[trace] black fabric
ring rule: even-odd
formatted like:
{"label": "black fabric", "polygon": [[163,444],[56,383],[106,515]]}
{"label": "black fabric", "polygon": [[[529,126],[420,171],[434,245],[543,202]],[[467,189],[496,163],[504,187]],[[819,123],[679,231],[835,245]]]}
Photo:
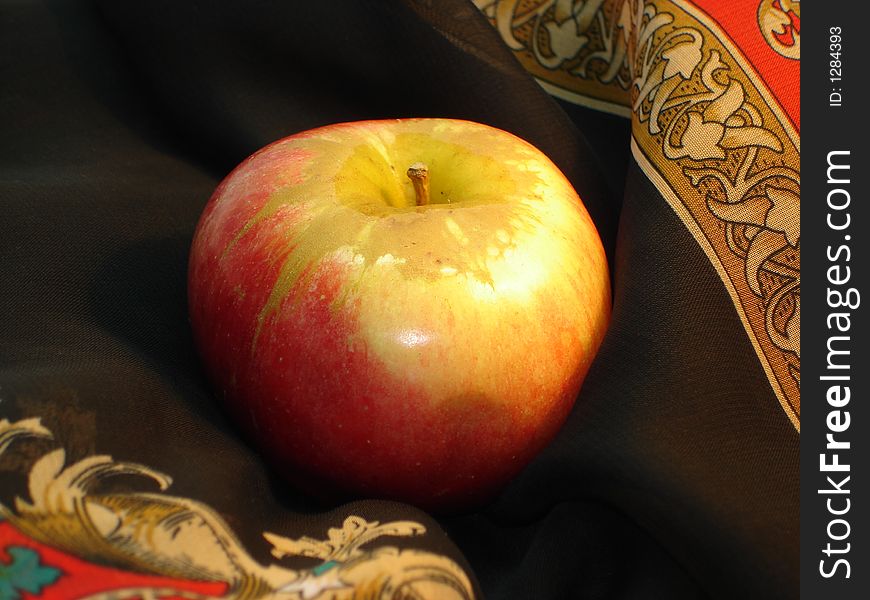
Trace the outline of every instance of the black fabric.
{"label": "black fabric", "polygon": [[[450,555],[475,574],[487,598],[784,598],[797,596],[797,434],[780,409],[719,277],[677,217],[629,158],[629,121],[558,103],[545,94],[517,63],[473,5],[464,2],[165,2],[18,2],[0,7],[0,133],[0,418],[41,415],[73,457],[100,452],[175,474],[174,494],[206,501],[223,515],[255,558],[269,562],[262,530],[310,536],[312,523],[331,523],[353,509],[371,519],[419,519],[436,532],[413,544]],[[187,320],[185,281],[187,254],[196,219],[214,187],[233,166],[268,141],[331,122],[406,116],[440,116],[476,120],[513,132],[538,146],[562,168],[589,207],[613,262],[614,321],[574,411],[556,440],[493,504],[475,513],[431,518],[412,507],[366,499],[349,509],[318,504],[285,484],[261,462],[216,405],[195,354]],[[3,505],[24,489],[22,473],[35,451],[29,446],[0,460]]]}
{"label": "black fabric", "polygon": [[633,161],[629,166],[615,267],[614,316],[608,335],[581,393],[581,399],[556,440],[512,484],[490,511],[505,518],[532,520],[548,513],[554,499],[600,499],[628,516],[658,539],[714,598],[796,597],[798,593],[798,437],[773,397],[764,374],[714,269],[672,210],[659,199],[658,193]]}
{"label": "black fabric", "polygon": [[106,23],[163,111],[200,152],[211,154],[224,173],[263,145],[295,132],[330,123],[368,119],[414,117],[447,117],[479,121],[514,133],[542,149],[572,181],[608,241],[615,233],[614,198],[609,198],[597,153],[550,97],[526,74],[471,2],[453,1],[434,5],[424,2],[346,2],[337,4],[264,2],[236,3],[159,2],[137,5],[106,2],[103,7]]}

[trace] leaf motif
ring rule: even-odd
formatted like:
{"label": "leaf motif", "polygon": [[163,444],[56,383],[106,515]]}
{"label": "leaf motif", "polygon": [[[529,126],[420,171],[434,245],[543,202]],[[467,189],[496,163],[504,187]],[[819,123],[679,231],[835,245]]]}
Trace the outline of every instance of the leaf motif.
{"label": "leaf motif", "polygon": [[278,559],[290,556],[299,556],[315,558],[326,560],[330,556],[334,549],[328,542],[318,540],[305,536],[295,540],[269,532],[263,532],[263,536],[272,546],[271,555]]}
{"label": "leaf motif", "polygon": [[569,60],[575,57],[583,46],[587,43],[589,38],[584,35],[578,35],[577,31],[576,24],[572,19],[560,24],[553,22],[547,22],[544,26],[549,35],[550,41],[550,47],[554,55],[559,59],[559,63]]}
{"label": "leaf motif", "polygon": [[765,193],[773,204],[766,216],[765,225],[772,230],[782,232],[785,236],[788,244],[796,248],[800,241],[800,197],[789,190],[770,186]]}
{"label": "leaf motif", "polygon": [[[673,16],[668,13],[660,13],[652,16],[642,30],[637,43],[638,47],[643,47],[647,40],[661,28],[669,24],[673,21]],[[628,27],[626,27],[627,35],[630,35],[631,25],[631,16],[629,15]],[[627,7],[628,2],[623,2],[623,8]],[[643,22],[639,18],[638,22]]]}
{"label": "leaf motif", "polygon": [[557,22],[562,22],[568,19],[573,19],[573,0],[556,0],[554,8],[554,17]]}
{"label": "leaf motif", "polygon": [[262,575],[262,567],[248,555],[241,542],[220,515],[207,505],[194,500],[154,493],[129,493],[90,497],[91,504],[98,503],[115,514],[120,520],[115,530],[107,531],[112,521],[106,521],[102,528],[95,523],[94,527],[111,535],[110,542],[120,550],[118,558],[136,568],[189,578],[212,581],[238,582],[247,578],[254,580]]}
{"label": "leaf motif", "polygon": [[94,472],[101,468],[112,463],[111,457],[106,455],[94,455],[81,460],[67,467],[54,476],[53,480],[47,485],[47,493],[71,499],[75,497],[79,498],[84,496],[88,484],[91,480]]}
{"label": "leaf motif", "polygon": [[[773,0],[765,0],[760,3],[758,14],[758,21],[760,30],[765,40],[772,49],[786,58],[800,59],[800,40],[799,3],[793,5],[784,0],[780,0],[780,6],[775,5]],[[789,12],[797,16],[798,20],[797,24],[793,23]]]}
{"label": "leaf motif", "polygon": [[401,521],[389,522],[381,525],[376,521],[368,523],[356,516],[366,526],[358,530],[337,550],[333,556],[345,560],[358,556],[362,554],[361,547],[378,538],[384,536],[406,537],[424,534],[426,530],[422,524],[411,521]]}
{"label": "leaf motif", "polygon": [[742,86],[737,80],[731,80],[726,91],[710,103],[703,113],[705,121],[714,121],[719,123],[723,123],[735,112],[740,108],[744,101],[744,91]]}
{"label": "leaf motif", "polygon": [[367,529],[379,526],[379,521],[368,522],[364,519],[355,515],[350,515],[344,520],[341,528],[329,528],[328,532],[328,536],[330,540],[338,543],[351,541],[357,537]]}
{"label": "leaf motif", "polygon": [[496,27],[504,42],[513,50],[522,50],[525,46],[514,37],[512,29],[514,15],[520,0],[505,0],[497,2],[495,17]]}
{"label": "leaf motif", "polygon": [[640,89],[632,110],[637,111],[641,106],[643,101],[654,96],[656,89],[661,83],[663,79],[664,68],[663,64],[659,63],[648,76],[641,87],[639,80],[634,84]]}
{"label": "leaf motif", "polygon": [[[583,2],[576,2],[573,0],[557,0],[554,13],[555,21],[561,22],[567,19],[572,19],[576,24],[576,30],[578,34],[583,34],[588,32],[605,0],[587,0]],[[542,5],[539,10],[544,9]]]}
{"label": "leaf motif", "polygon": [[113,475],[139,475],[152,479],[159,485],[161,490],[167,489],[171,483],[171,477],[139,464],[113,461],[112,457],[107,455],[97,455],[85,458],[66,468],[51,482],[49,492],[65,499],[84,496],[92,484]]}
{"label": "leaf motif", "polygon": [[288,556],[303,556],[317,558],[324,560],[346,560],[361,555],[360,547],[382,536],[411,536],[424,534],[426,530],[422,524],[411,521],[398,521],[381,524],[377,521],[369,522],[357,515],[350,515],[344,520],[342,528],[330,528],[327,533],[329,540],[321,541],[308,537],[302,537],[296,540],[265,531],[263,535],[273,546],[272,555],[279,559]]}
{"label": "leaf motif", "polygon": [[49,501],[50,486],[62,469],[65,461],[65,451],[62,447],[42,456],[33,466],[30,471],[28,481],[28,489],[32,503],[28,509],[37,512],[47,512],[50,506]]}
{"label": "leaf motif", "polygon": [[701,74],[701,78],[702,82],[707,89],[711,91],[718,91],[727,89],[714,78],[714,74],[719,71],[727,71],[731,68],[721,61],[721,56],[718,51],[712,50],[708,59],[702,69]]}
{"label": "leaf motif", "polygon": [[744,126],[742,127],[726,127],[720,145],[725,148],[758,147],[766,147],[778,152],[783,152],[783,147],[781,141],[771,132],[761,127],[753,126]]}
{"label": "leaf motif", "polygon": [[56,582],[62,573],[59,569],[41,564],[39,555],[34,549],[18,546],[10,546],[6,550],[11,559],[9,564],[0,563],[0,598],[14,600],[20,597],[19,590],[34,595],[41,593],[43,588]]}
{"label": "leaf motif", "polygon": [[38,460],[31,469],[28,482],[31,504],[27,503],[20,498],[16,498],[16,506],[20,512],[39,513],[47,515],[73,511],[73,502],[84,497],[93,483],[106,477],[121,474],[139,475],[147,477],[157,482],[161,490],[167,489],[171,483],[171,477],[144,466],[133,463],[115,463],[110,456],[100,455],[87,457],[64,469],[65,455],[64,449],[60,448],[45,455]]}
{"label": "leaf motif", "polygon": [[784,34],[787,27],[791,25],[791,21],[786,12],[775,7],[768,1],[762,3],[759,12],[760,25],[763,30],[778,34]]}
{"label": "leaf motif", "polygon": [[765,217],[772,205],[768,198],[761,196],[755,196],[736,202],[722,202],[709,199],[707,203],[710,210],[717,218],[723,221],[731,223],[739,223],[757,226],[763,226],[765,222]]}
{"label": "leaf motif", "polygon": [[0,420],[0,455],[2,455],[13,441],[18,438],[25,437],[53,438],[52,433],[42,425],[39,418],[30,418],[17,421],[12,423],[6,419]]}
{"label": "leaf motif", "polygon": [[665,103],[673,93],[681,82],[678,78],[671,78],[664,81],[662,85],[656,90],[655,96],[650,109],[648,128],[651,134],[655,135],[661,131],[661,127],[659,123],[659,118]]}
{"label": "leaf motif", "polygon": [[678,74],[685,80],[690,79],[694,71],[700,63],[701,59],[701,48],[700,43],[696,40],[690,41],[682,41],[662,52],[661,56],[667,63],[664,72],[665,79],[672,77]]}
{"label": "leaf motif", "polygon": [[720,145],[725,128],[720,124],[715,122],[705,122],[700,114],[692,112],[688,114],[688,123],[682,137],[683,156],[688,156],[695,160],[701,160],[715,158],[720,159],[724,157],[724,152]]}

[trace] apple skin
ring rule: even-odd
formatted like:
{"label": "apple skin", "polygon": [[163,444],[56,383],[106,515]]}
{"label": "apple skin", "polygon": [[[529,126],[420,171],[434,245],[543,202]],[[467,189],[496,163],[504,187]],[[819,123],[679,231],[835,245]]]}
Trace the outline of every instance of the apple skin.
{"label": "apple skin", "polygon": [[[188,278],[190,318],[197,346],[214,387],[249,438],[286,478],[310,492],[398,499],[432,510],[457,510],[487,501],[552,439],[570,411],[606,329],[610,313],[610,287],[605,256],[597,231],[572,186],[542,152],[515,136],[481,124],[447,119],[405,119],[337,124],[305,132],[275,142],[248,158],[219,185],[202,214],[192,243]],[[417,207],[405,169],[419,160],[430,166],[432,205]]]}

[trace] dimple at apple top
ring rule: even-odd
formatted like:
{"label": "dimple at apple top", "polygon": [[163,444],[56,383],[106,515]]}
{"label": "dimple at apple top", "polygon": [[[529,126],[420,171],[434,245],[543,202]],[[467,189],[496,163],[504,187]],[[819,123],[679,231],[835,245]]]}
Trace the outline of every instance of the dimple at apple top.
{"label": "dimple at apple top", "polygon": [[[0,196],[0,598],[150,597],[155,598],[391,598],[403,594],[434,598],[786,598],[798,591],[798,514],[800,227],[799,3],[653,0],[416,2],[201,3],[158,0],[154,2],[12,3],[3,7],[0,22],[0,117],[3,134]],[[574,184],[602,235],[613,278],[613,320],[576,405],[556,439],[491,504],[465,513],[434,517],[412,506],[367,498],[326,505],[285,484],[253,451],[215,401],[195,353],[186,314],[186,260],[197,218],[216,184],[242,159],[273,140],[313,127],[343,121],[418,116],[460,117],[508,130],[541,148]]]}

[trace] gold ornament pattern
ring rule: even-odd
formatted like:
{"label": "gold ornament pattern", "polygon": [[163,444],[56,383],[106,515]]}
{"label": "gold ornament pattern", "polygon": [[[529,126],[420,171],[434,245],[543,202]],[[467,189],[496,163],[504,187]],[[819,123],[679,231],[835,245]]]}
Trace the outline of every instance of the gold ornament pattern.
{"label": "gold ornament pattern", "polygon": [[[790,422],[800,431],[800,136],[762,80],[720,27],[694,4],[680,0],[556,1],[534,0],[477,1],[479,5],[523,65],[555,96],[594,108],[608,109],[602,101],[625,106],[632,119],[632,151],[636,160],[704,250],[725,285],[776,396]],[[798,59],[800,36],[787,12],[792,11],[799,21],[799,1],[773,0],[759,5],[759,25],[775,51]],[[783,36],[793,40],[793,45],[783,47]]]}
{"label": "gold ornament pattern", "polygon": [[628,60],[630,43],[631,23],[628,5],[620,0],[474,0],[475,4],[491,22],[522,64],[548,92],[557,97],[591,108],[629,117],[628,93],[631,83]]}
{"label": "gold ornament pattern", "polygon": [[631,24],[637,41],[632,60],[632,151],[638,163],[655,182],[705,251],[726,286],[780,403],[793,425],[800,430],[800,146],[797,132],[738,52],[728,46],[727,37],[692,4],[676,1],[648,3],[636,2]]}
{"label": "gold ornament pattern", "polygon": [[[328,529],[326,541],[310,538],[293,539],[268,532],[263,533],[276,559],[299,556],[321,560],[316,568],[297,570],[277,564],[262,565],[252,558],[220,515],[202,502],[163,494],[171,484],[171,477],[139,464],[115,461],[108,455],[89,456],[67,466],[63,447],[46,453],[33,464],[28,477],[29,500],[16,496],[13,509],[0,504],[0,515],[18,531],[36,541],[93,563],[111,565],[134,572],[205,582],[224,582],[228,591],[219,598],[237,600],[267,598],[278,600],[337,599],[396,600],[410,598],[469,600],[474,597],[471,583],[464,571],[450,558],[424,551],[384,546],[369,550],[363,547],[384,536],[407,537],[424,535],[424,525],[410,521],[381,523],[350,514],[340,527]],[[37,417],[13,422],[0,419],[0,455],[17,439],[53,437]],[[89,600],[118,600],[122,598],[185,598],[203,600],[209,597],[176,588],[136,588],[114,590],[91,596]],[[156,482],[160,492],[100,493],[99,489],[106,479],[121,475],[140,477]]]}
{"label": "gold ornament pattern", "polygon": [[798,61],[800,57],[800,0],[761,0],[758,9],[758,25],[764,39],[773,50],[784,57]]}

